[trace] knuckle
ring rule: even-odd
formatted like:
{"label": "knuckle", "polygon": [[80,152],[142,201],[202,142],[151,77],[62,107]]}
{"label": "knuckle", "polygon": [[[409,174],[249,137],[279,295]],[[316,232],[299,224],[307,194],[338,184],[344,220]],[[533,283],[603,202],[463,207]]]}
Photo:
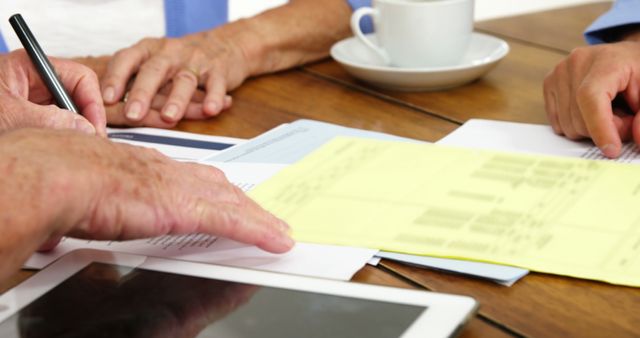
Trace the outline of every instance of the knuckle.
{"label": "knuckle", "polygon": [[580,61],[586,57],[590,52],[591,48],[582,46],[580,46],[572,49],[567,58],[570,62],[576,62]]}
{"label": "knuckle", "polygon": [[114,62],[124,60],[128,60],[135,57],[140,52],[139,48],[136,47],[138,46],[132,46],[134,47],[129,47],[115,52],[111,60],[110,61],[110,65],[114,65]]}
{"label": "knuckle", "polygon": [[566,137],[571,140],[577,140],[581,138],[581,137],[577,132],[572,129],[564,128],[563,130]]}
{"label": "knuckle", "polygon": [[237,209],[230,207],[218,209],[220,213],[220,223],[219,225],[226,236],[231,237],[235,237],[235,234],[239,233],[239,230],[244,226],[244,222]]}
{"label": "knuckle", "polygon": [[153,57],[153,58],[146,62],[141,66],[141,70],[146,71],[161,72],[165,71],[170,67],[171,63],[168,57],[161,55],[157,55]]}
{"label": "knuckle", "polygon": [[150,98],[153,94],[148,90],[144,88],[138,87],[136,87],[131,90],[129,94],[129,101],[136,99]]}
{"label": "knuckle", "polygon": [[575,93],[575,97],[578,102],[587,102],[593,99],[597,93],[595,87],[591,84],[587,82],[583,82],[577,88]]}
{"label": "knuckle", "polygon": [[197,86],[198,80],[195,74],[187,70],[181,70],[181,71],[177,73],[173,81],[177,81],[187,83],[190,85]]}
{"label": "knuckle", "polygon": [[198,48],[196,48],[191,52],[191,56],[190,61],[193,63],[197,63],[202,61],[203,60],[207,59],[207,56],[205,52]]}

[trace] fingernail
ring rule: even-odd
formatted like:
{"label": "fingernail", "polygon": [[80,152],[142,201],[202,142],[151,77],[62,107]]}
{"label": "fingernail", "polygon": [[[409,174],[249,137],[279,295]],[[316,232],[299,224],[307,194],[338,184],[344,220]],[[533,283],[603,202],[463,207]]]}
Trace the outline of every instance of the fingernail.
{"label": "fingernail", "polygon": [[287,248],[291,248],[295,245],[295,241],[288,235],[282,235],[284,236],[280,236],[277,240],[282,246]]}
{"label": "fingernail", "polygon": [[105,101],[110,103],[114,101],[115,99],[115,91],[114,87],[110,86],[108,87],[106,87],[103,92],[103,98]]}
{"label": "fingernail", "polygon": [[177,106],[172,104],[167,107],[163,113],[164,116],[172,120],[175,120],[178,114],[178,108]]}
{"label": "fingernail", "polygon": [[206,110],[211,113],[213,114],[217,114],[219,111],[219,107],[217,103],[213,101],[210,101],[206,103]]}
{"label": "fingernail", "polygon": [[74,120],[75,129],[84,133],[95,135],[96,131],[94,126],[92,124],[85,120],[81,118],[78,118]]}
{"label": "fingernail", "polygon": [[617,153],[616,154],[616,149],[615,145],[611,144],[607,144],[600,148],[600,149],[603,154],[607,157],[612,158],[616,157]]}
{"label": "fingernail", "polygon": [[139,118],[141,114],[141,104],[138,102],[132,102],[129,106],[129,108],[126,114],[127,119],[135,120],[139,119]]}
{"label": "fingernail", "polygon": [[289,235],[291,231],[291,229],[289,225],[285,222],[281,220],[280,219],[277,225],[279,229],[281,232]]}

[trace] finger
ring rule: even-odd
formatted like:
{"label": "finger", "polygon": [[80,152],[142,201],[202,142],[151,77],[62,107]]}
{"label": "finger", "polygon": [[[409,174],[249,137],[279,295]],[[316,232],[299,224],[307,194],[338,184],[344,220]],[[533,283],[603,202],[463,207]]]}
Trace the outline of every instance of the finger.
{"label": "finger", "polygon": [[202,198],[196,204],[192,213],[193,221],[197,225],[196,232],[206,233],[257,246],[267,251],[277,253],[282,253],[289,250],[293,247],[294,243],[287,233],[288,227],[285,223],[272,216],[265,211],[253,208],[247,208],[234,204],[212,204]]}
{"label": "finger", "polygon": [[143,41],[131,47],[116,52],[110,61],[101,82],[101,87],[103,88],[102,95],[106,104],[113,104],[121,100],[126,90],[126,86],[130,79],[138,70],[141,64],[147,59],[149,52],[148,44]]}
{"label": "finger", "polygon": [[[206,95],[206,93],[202,88],[198,87],[196,91],[192,94],[191,101],[194,102],[201,103],[203,102]],[[159,89],[158,93],[165,96],[168,96],[171,92],[173,88],[173,82],[167,82],[166,84]]]}
{"label": "finger", "polygon": [[563,135],[572,140],[578,139],[579,137],[573,125],[573,121],[570,108],[572,99],[571,94],[571,83],[573,80],[566,64],[556,68],[556,74],[560,80],[556,82],[555,89],[555,95],[556,93],[555,101],[556,105],[555,109],[557,113],[560,127]]}
{"label": "finger", "polygon": [[24,101],[22,111],[30,113],[21,115],[16,119],[17,127],[34,127],[41,128],[64,129],[71,129],[92,135],[96,134],[96,130],[92,123],[80,115],[67,110],[61,109],[53,105],[43,106],[26,101]]}
{"label": "finger", "polygon": [[568,63],[568,72],[571,77],[567,83],[569,87],[568,106],[568,112],[571,119],[571,125],[576,134],[576,139],[579,138],[589,137],[588,131],[583,118],[582,113],[577,103],[577,91],[582,82],[582,78],[584,74],[588,74],[590,63],[588,62],[589,58],[576,56],[579,54],[574,52],[570,58],[571,62]]}
{"label": "finger", "polygon": [[619,154],[621,150],[621,141],[619,133],[614,122],[611,102],[618,92],[622,82],[626,82],[624,78],[620,78],[621,75],[612,73],[604,74],[600,72],[591,72],[577,91],[577,99],[578,105],[583,114],[585,124],[592,139],[604,155],[610,158],[616,158]]}
{"label": "finger", "polygon": [[126,117],[132,121],[138,121],[143,119],[147,113],[150,106],[151,101],[167,78],[172,67],[171,61],[166,57],[158,55],[150,59],[141,66],[133,85],[129,92],[125,112]]}
{"label": "finger", "polygon": [[219,114],[222,110],[224,106],[224,102],[223,101],[226,94],[226,83],[225,78],[220,75],[222,73],[215,71],[210,71],[206,80],[206,95],[203,103],[204,107],[204,113],[209,116],[214,116]]}
{"label": "finger", "polygon": [[[185,113],[183,117],[184,119],[193,120],[201,120],[209,118],[209,116],[205,115],[203,111],[203,107],[202,103],[197,103],[192,101],[187,104]],[[154,97],[152,101],[151,108],[152,110],[159,111],[164,107],[167,101],[167,96],[159,94]]]}
{"label": "finger", "polygon": [[639,145],[640,145],[640,118],[638,114],[636,114],[632,119],[632,135],[635,143]]}
{"label": "finger", "polygon": [[38,252],[48,252],[54,249],[60,242],[62,238],[62,236],[56,236],[54,237],[49,239],[39,247]]}
{"label": "finger", "polygon": [[627,114],[625,111],[618,108],[613,108],[614,113],[613,120],[617,130],[622,142],[626,142],[632,140],[632,128],[633,124],[634,116]]}
{"label": "finger", "polygon": [[173,87],[165,105],[162,109],[162,117],[169,122],[179,121],[184,115],[187,107],[196,91],[198,84],[198,79],[195,73],[188,70],[180,70],[173,78]]}
{"label": "finger", "polygon": [[106,111],[107,120],[110,125],[119,126],[130,126],[132,127],[143,126],[166,129],[175,127],[176,123],[174,122],[168,122],[162,119],[158,110],[152,109],[149,112],[142,120],[136,121],[131,121],[125,117],[124,112],[125,107],[123,103],[119,103],[119,104],[107,106]]}
{"label": "finger", "polygon": [[68,60],[59,60],[52,57],[52,62],[56,68],[64,87],[68,89],[74,101],[86,119],[92,123],[99,135],[106,135],[106,118],[103,101],[101,96],[99,84],[96,74],[87,67]]}
{"label": "finger", "polygon": [[233,102],[233,98],[229,95],[225,95],[224,99],[223,100],[223,110],[229,109],[232,106]]}
{"label": "finger", "polygon": [[551,126],[553,130],[556,134],[561,135],[562,131],[560,125],[557,112],[557,106],[555,90],[555,83],[556,79],[553,72],[545,77],[543,88],[543,93],[545,104],[545,109],[547,113],[547,117]]}

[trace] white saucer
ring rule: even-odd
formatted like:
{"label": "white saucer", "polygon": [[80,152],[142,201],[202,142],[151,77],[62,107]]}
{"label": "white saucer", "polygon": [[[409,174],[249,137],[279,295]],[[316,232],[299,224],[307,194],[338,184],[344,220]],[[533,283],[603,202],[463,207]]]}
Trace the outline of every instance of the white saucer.
{"label": "white saucer", "polygon": [[[509,47],[506,42],[498,38],[485,34],[473,32],[469,49],[459,64],[445,67],[423,68],[404,68],[385,66],[377,56],[354,37],[343,40],[335,44],[331,49],[331,56],[346,69],[346,71],[355,77],[379,87],[390,89],[406,91],[414,91],[437,90],[455,87],[472,81],[482,76],[494,67],[509,51]],[[375,40],[374,34],[368,34],[367,38]]]}

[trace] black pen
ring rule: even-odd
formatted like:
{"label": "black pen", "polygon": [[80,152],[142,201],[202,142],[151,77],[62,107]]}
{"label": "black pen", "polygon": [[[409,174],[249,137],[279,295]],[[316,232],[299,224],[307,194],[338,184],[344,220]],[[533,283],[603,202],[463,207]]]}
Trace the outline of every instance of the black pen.
{"label": "black pen", "polygon": [[16,14],[10,17],[9,21],[14,30],[31,60],[56,102],[58,107],[71,111],[75,113],[79,113],[79,111],[60,81],[53,67],[29,28],[20,14]]}

